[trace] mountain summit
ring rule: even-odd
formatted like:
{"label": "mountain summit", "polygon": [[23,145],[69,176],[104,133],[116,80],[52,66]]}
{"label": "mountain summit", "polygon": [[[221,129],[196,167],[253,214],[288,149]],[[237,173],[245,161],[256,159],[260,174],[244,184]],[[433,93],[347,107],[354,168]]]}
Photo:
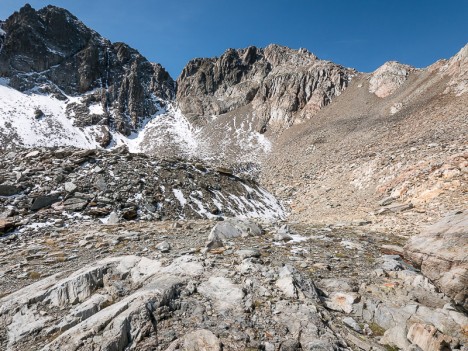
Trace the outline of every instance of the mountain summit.
{"label": "mountain summit", "polygon": [[[20,92],[27,94],[35,93],[50,96],[54,99],[68,103],[63,104],[65,116],[73,118],[73,125],[77,127],[99,126],[105,134],[112,129],[126,136],[143,126],[143,120],[155,114],[164,101],[171,100],[175,95],[175,83],[161,65],[150,63],[137,51],[122,43],[112,43],[87,27],[67,10],[49,6],[37,11],[26,4],[20,11],[13,14],[2,25],[4,36],[0,57],[0,76],[8,79],[8,85]],[[109,135],[103,135],[101,144],[106,147],[109,142]],[[41,111],[47,115],[53,111]]]}

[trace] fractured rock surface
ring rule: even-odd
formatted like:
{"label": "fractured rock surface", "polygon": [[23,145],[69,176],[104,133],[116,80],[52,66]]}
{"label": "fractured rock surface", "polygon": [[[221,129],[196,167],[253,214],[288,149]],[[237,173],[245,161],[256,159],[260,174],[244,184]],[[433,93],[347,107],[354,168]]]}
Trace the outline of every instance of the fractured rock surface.
{"label": "fractured rock surface", "polygon": [[[242,350],[248,349],[345,350],[384,350],[384,345],[409,351],[418,347],[425,351],[446,347],[463,350],[467,343],[465,329],[468,321],[467,316],[453,305],[451,299],[442,293],[426,278],[396,255],[382,255],[381,249],[397,239],[386,233],[373,233],[362,227],[314,227],[290,224],[291,239],[287,241],[274,239],[281,226],[267,221],[262,224],[263,236],[232,237],[221,247],[202,249],[216,221],[125,222],[118,225],[96,225],[91,229],[86,224],[60,228],[51,236],[50,230],[42,230],[33,235],[11,236],[0,241],[0,261],[6,270],[1,271],[0,300],[0,347],[9,350],[85,350],[92,347],[110,350],[138,349],[171,350],[183,349]],[[164,252],[156,249],[162,241],[172,248]],[[241,255],[237,252],[255,252],[255,254]],[[347,244],[341,245],[344,237]]]}
{"label": "fractured rock surface", "polygon": [[183,113],[196,121],[205,119],[212,115],[219,115],[251,104],[254,109],[256,118],[255,122],[257,131],[264,132],[267,128],[279,129],[292,125],[296,120],[312,117],[318,110],[327,105],[346,88],[355,71],[320,59],[305,49],[294,50],[276,45],[271,45],[263,49],[253,47],[237,50],[229,49],[219,58],[196,59],[189,62],[177,80],[178,86],[177,101]]}
{"label": "fractured rock surface", "polygon": [[434,282],[438,287],[442,291],[453,298],[455,302],[462,306],[468,312],[468,264],[467,260],[468,254],[467,250],[468,242],[468,211],[460,211],[446,216],[440,221],[425,229],[421,234],[411,237],[405,247],[407,257],[413,261],[417,266],[421,268],[422,273]]}
{"label": "fractured rock surface", "polygon": [[[210,270],[205,260],[192,256],[183,256],[164,266],[160,261],[134,256],[121,256],[102,260],[71,274],[56,274],[1,299],[0,313],[6,333],[6,348],[10,350],[26,349],[40,346],[40,350],[75,350],[88,349],[115,350],[152,348],[158,350],[174,350],[178,345],[187,350],[220,350],[221,339],[228,349],[241,349],[249,344],[249,337],[240,331],[245,327],[250,329],[267,322],[267,317],[258,312],[252,322],[243,321],[233,348],[228,346],[232,341],[224,337],[219,338],[209,330],[196,330],[196,324],[187,325],[193,330],[170,344],[164,336],[167,328],[176,315],[189,319],[214,322],[218,317],[225,323],[232,323],[244,316],[244,304],[266,288],[260,276],[253,286],[244,279],[240,279],[222,269]],[[318,344],[325,350],[339,349],[340,339],[322,323],[315,306],[318,301],[310,300],[306,308],[295,300],[279,302],[276,313],[293,313],[276,319],[279,327],[283,326],[286,338],[289,319],[300,314],[305,321],[290,329],[293,337],[299,337],[305,348],[312,350]],[[197,294],[187,285],[196,278]],[[273,278],[276,272],[273,268],[270,272]],[[205,310],[207,305],[211,312]],[[239,282],[234,285],[233,279]]]}

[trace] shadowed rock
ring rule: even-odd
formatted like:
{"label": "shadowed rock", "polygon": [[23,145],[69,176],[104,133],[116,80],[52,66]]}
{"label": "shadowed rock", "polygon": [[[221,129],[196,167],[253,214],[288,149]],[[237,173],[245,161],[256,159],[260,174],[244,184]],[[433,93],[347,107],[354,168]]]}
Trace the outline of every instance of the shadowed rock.
{"label": "shadowed rock", "polygon": [[[54,6],[49,6],[37,11],[29,5],[25,5],[20,11],[16,12],[5,21],[3,28],[6,34],[0,55],[0,76],[10,78],[10,86],[21,91],[26,91],[40,86],[39,92],[52,94],[58,99],[67,100],[63,93],[72,96],[87,94],[84,104],[70,104],[67,112],[75,117],[75,126],[80,127],[99,124],[108,126],[126,135],[142,126],[143,119],[157,113],[157,101],[170,100],[175,96],[175,83],[161,65],[148,62],[139,52],[122,43],[112,43],[86,26],[68,11]],[[104,113],[98,115],[89,110],[91,105],[100,106]],[[107,137],[101,137],[102,145],[110,143]]]}

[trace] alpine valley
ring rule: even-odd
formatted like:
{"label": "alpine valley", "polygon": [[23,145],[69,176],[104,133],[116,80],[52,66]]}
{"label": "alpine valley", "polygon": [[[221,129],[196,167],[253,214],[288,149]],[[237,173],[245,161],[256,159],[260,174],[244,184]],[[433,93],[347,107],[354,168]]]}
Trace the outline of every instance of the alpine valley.
{"label": "alpine valley", "polygon": [[296,50],[273,44],[263,48],[228,49],[220,57],[191,59],[176,80],[158,63],[152,63],[127,44],[110,42],[64,9],[52,6],[36,10],[28,4],[0,23],[0,350],[187,350],[342,351],[347,350],[468,351],[468,44],[450,59],[443,59],[423,69],[392,61],[366,74],[319,58],[304,48]]}

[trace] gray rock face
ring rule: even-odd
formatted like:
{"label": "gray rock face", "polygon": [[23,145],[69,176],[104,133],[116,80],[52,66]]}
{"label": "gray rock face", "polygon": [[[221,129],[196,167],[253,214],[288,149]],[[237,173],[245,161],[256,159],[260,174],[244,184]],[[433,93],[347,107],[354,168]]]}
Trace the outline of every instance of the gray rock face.
{"label": "gray rock face", "polygon": [[[141,126],[143,118],[153,115],[157,111],[158,101],[162,104],[162,100],[170,100],[174,97],[175,83],[161,65],[151,63],[135,50],[122,43],[112,43],[87,27],[66,10],[51,6],[36,11],[26,4],[22,9],[8,18],[2,27],[5,33],[0,54],[0,76],[10,78],[10,86],[21,91],[26,91],[39,86],[42,92],[52,94],[58,99],[67,100],[62,92],[70,96],[87,95],[84,104],[70,104],[68,113],[75,118],[75,124],[79,127],[99,124],[110,127],[126,135]],[[90,104],[100,106],[105,113],[96,115],[89,108]]]}
{"label": "gray rock face", "polygon": [[183,113],[195,120],[201,122],[208,116],[221,114],[250,105],[254,108],[257,119],[256,129],[262,133],[269,127],[280,128],[292,125],[296,118],[302,119],[311,117],[321,108],[329,103],[344,90],[355,71],[320,59],[305,49],[294,50],[276,45],[271,45],[263,49],[253,47],[237,50],[229,49],[220,58],[196,59],[189,62],[178,79],[177,101]]}
{"label": "gray rock face", "polygon": [[[236,266],[232,267],[234,276],[224,269],[217,269],[205,258],[187,255],[173,260],[169,265],[163,265],[161,261],[137,256],[125,256],[111,257],[101,260],[72,273],[58,273],[0,299],[0,320],[1,334],[0,345],[10,349],[73,350],[96,349],[110,351],[132,349],[151,350],[244,350],[254,347],[262,349],[277,348],[282,342],[297,339],[305,350],[348,350],[337,335],[323,322],[319,312],[314,287],[310,285],[311,290],[300,283],[307,281],[298,272],[294,273],[298,294],[303,301],[273,289],[265,277],[278,275],[277,269],[258,264],[261,272],[244,277],[238,274]],[[278,336],[270,342],[248,336],[253,331],[266,329]],[[266,299],[272,296],[282,298],[273,305]],[[251,309],[254,300],[257,304],[255,310]],[[275,312],[273,318],[270,311],[273,307]],[[246,313],[251,315],[251,319],[246,318]],[[226,277],[227,273],[235,278]]]}
{"label": "gray rock face", "polygon": [[468,211],[462,211],[447,216],[437,223],[429,227],[418,236],[412,236],[405,247],[406,255],[421,268],[422,273],[434,282],[439,289],[455,300],[454,301],[468,310],[468,265],[466,261],[466,255],[468,248]]}

